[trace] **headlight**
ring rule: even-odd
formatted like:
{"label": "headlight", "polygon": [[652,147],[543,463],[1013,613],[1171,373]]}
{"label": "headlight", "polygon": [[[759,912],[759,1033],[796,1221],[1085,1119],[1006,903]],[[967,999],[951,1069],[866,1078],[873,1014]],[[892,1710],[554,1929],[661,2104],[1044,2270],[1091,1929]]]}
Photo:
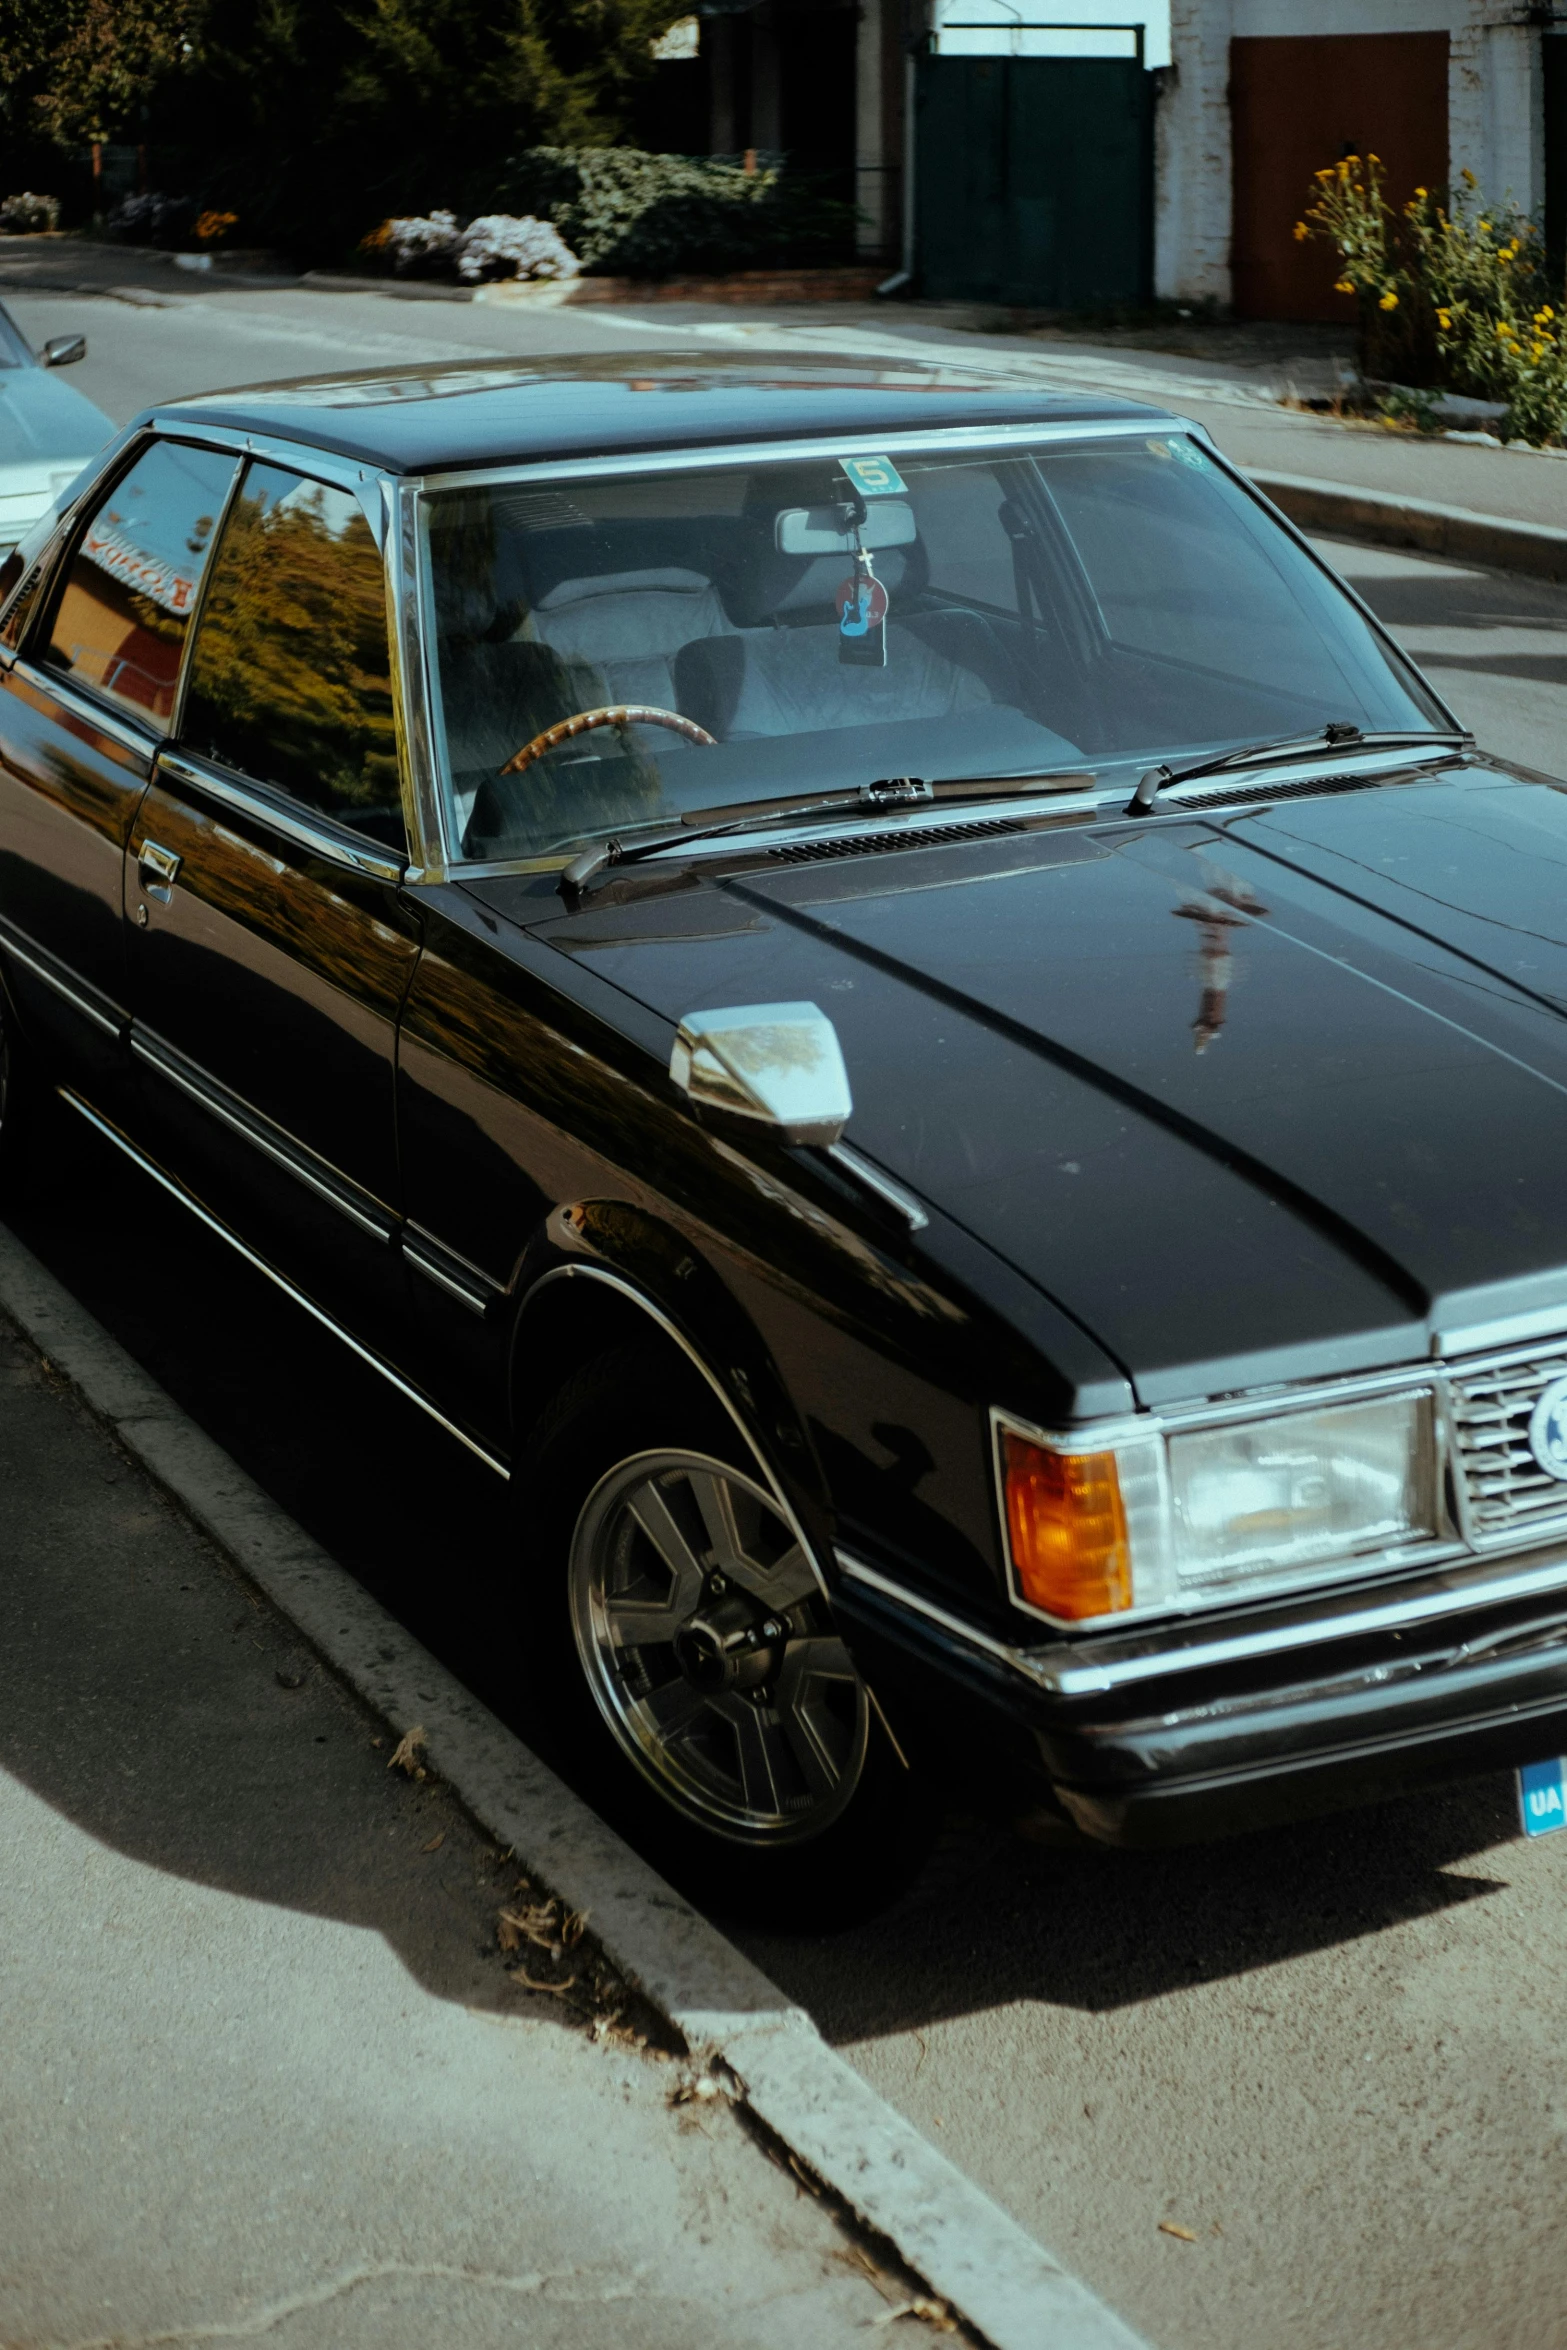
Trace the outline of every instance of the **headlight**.
{"label": "headlight", "polygon": [[1424,1391],[1168,1434],[1135,1434],[1099,1452],[1067,1452],[1002,1427],[1001,1461],[1011,1559],[1018,1596],[1031,1607],[1064,1622],[1227,1600],[1359,1568],[1370,1560],[1436,1539],[1439,1529],[1432,1395]]}

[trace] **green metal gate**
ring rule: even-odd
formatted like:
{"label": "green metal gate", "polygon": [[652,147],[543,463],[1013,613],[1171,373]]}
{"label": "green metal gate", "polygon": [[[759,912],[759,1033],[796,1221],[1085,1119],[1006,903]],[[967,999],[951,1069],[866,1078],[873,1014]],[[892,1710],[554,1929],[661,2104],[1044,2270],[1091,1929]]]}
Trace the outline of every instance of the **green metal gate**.
{"label": "green metal gate", "polygon": [[1049,309],[1144,302],[1152,295],[1152,77],[1135,59],[927,55],[916,61],[916,279],[924,296]]}

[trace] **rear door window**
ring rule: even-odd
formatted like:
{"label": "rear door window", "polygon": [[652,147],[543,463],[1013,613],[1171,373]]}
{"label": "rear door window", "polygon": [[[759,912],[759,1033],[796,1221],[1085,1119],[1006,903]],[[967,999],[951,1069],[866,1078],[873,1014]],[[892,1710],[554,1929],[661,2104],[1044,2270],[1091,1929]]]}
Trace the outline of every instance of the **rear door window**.
{"label": "rear door window", "polygon": [[169,441],[157,441],[122,475],[88,522],[69,562],[42,657],[44,664],[135,716],[165,727],[173,714],[184,646],[204,567],[236,466],[233,456]]}
{"label": "rear door window", "polygon": [[344,490],[276,466],[252,463],[231,509],[208,588],[192,657],[181,731],[184,746],[401,851],[406,847],[399,788],[386,601],[381,553],[357,499]]}

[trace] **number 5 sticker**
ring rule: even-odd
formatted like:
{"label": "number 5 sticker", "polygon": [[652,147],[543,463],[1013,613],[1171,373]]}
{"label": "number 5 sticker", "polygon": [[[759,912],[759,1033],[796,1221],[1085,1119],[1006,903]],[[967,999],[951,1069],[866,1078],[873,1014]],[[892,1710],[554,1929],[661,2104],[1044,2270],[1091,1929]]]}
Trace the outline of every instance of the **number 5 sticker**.
{"label": "number 5 sticker", "polygon": [[852,488],[865,497],[899,494],[905,492],[905,484],[890,460],[884,456],[842,459],[842,469]]}

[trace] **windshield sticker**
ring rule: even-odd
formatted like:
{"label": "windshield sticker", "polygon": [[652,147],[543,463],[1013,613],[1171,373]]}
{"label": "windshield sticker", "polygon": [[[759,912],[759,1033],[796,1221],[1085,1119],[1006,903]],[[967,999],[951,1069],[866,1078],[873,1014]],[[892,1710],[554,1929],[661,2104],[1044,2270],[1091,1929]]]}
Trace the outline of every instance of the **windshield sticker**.
{"label": "windshield sticker", "polygon": [[864,498],[903,494],[906,488],[904,481],[886,455],[860,458],[846,458],[841,461],[841,469],[852,487]]}
{"label": "windshield sticker", "polygon": [[1207,470],[1208,461],[1203,454],[1190,440],[1178,439],[1172,445],[1172,452],[1176,459],[1194,470]]}

